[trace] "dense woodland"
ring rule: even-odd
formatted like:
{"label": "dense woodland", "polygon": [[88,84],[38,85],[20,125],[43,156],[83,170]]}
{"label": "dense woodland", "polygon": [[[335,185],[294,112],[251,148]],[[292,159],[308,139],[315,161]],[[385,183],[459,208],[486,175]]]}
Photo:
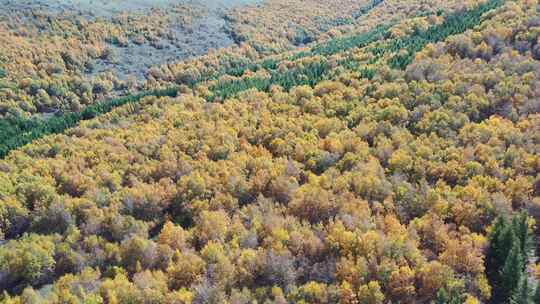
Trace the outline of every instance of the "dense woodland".
{"label": "dense woodland", "polygon": [[97,69],[100,64],[115,65],[120,60],[118,50],[129,45],[147,45],[151,48],[161,48],[165,41],[173,40],[174,33],[167,27],[172,24],[187,31],[204,13],[199,7],[186,5],[173,6],[167,13],[162,10],[152,10],[148,15],[123,13],[110,18],[100,17],[89,18],[81,13],[65,11],[59,12],[52,12],[36,9],[15,10],[7,8],[0,9],[0,117],[27,116],[33,114],[64,112],[78,112],[97,101],[117,95],[135,91],[141,86],[135,75],[128,75],[122,79],[114,73]]}
{"label": "dense woodland", "polygon": [[[306,22],[305,33],[319,37],[299,42],[288,31],[302,27],[291,22],[285,31],[283,20],[305,20],[295,1],[267,1],[260,7],[239,8],[227,18],[243,18],[236,32],[243,45],[187,61],[155,68],[140,93],[120,99],[104,99],[79,111],[69,112],[46,121],[15,116],[0,122],[0,210],[0,302],[12,304],[27,303],[339,303],[350,304],[415,303],[498,303],[540,304],[539,224],[540,216],[540,4],[538,0],[436,1],[344,1],[349,17],[330,14],[321,3],[312,14],[328,16],[329,23]],[[295,17],[273,18],[282,11]],[[328,28],[312,29],[313,24],[328,24]],[[266,44],[266,53],[256,49]]]}
{"label": "dense woodland", "polygon": [[[146,89],[153,89],[157,85],[155,79],[165,75],[158,65],[143,72],[143,80],[137,75],[121,75],[99,69],[100,65],[114,66],[122,60],[118,51],[131,45],[144,45],[157,50],[165,48],[170,44],[180,43],[182,39],[176,31],[192,32],[193,28],[208,12],[194,3],[188,2],[182,5],[176,5],[168,9],[154,9],[146,14],[126,12],[109,17],[99,16],[85,16],[82,12],[56,11],[52,12],[35,8],[24,10],[3,9],[0,13],[0,117],[25,116],[35,114],[65,112],[78,112],[97,101]],[[254,5],[229,11],[226,16],[230,33],[239,42],[238,46],[216,50],[209,56],[227,57],[231,55],[244,60],[281,52],[308,41],[305,31],[309,31],[310,41],[322,38],[322,34],[341,23],[333,24],[337,21],[370,9],[371,2],[364,0],[360,1],[340,0],[337,6],[329,6],[322,0],[296,1],[278,1],[272,0],[261,6]],[[275,19],[276,15],[289,20],[290,28],[278,29],[283,23]],[[241,18],[248,14],[260,20],[251,22]],[[279,45],[269,39],[269,35],[279,37]],[[264,33],[263,29],[275,28],[275,32]],[[180,60],[168,64],[184,64]],[[197,56],[190,61],[200,61]],[[190,62],[189,67],[196,67],[194,63]],[[302,10],[305,5],[312,9]]]}

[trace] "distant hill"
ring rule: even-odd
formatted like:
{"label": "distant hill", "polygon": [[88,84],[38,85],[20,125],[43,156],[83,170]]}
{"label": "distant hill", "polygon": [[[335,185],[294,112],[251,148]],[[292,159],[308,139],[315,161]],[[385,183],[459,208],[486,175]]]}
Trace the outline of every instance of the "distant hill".
{"label": "distant hill", "polygon": [[[25,116],[29,105],[39,102],[28,97],[72,96],[59,81],[64,72],[46,73],[55,67],[36,60],[28,63],[25,58],[63,58],[64,66],[77,57],[62,56],[62,48],[31,52],[23,37],[36,37],[36,43],[55,45],[75,39],[81,33],[101,33],[101,29],[120,29],[127,24],[150,35],[157,33],[162,20],[159,14],[116,25],[115,21],[85,25],[46,15],[28,27],[29,34],[3,23],[1,39],[15,39],[26,49],[0,43],[10,53],[0,52],[2,99],[12,102],[0,126],[0,303],[195,303],[340,303],[353,304],[418,303],[513,303],[536,304],[540,298],[539,231],[540,211],[540,2],[521,0],[452,1],[380,0],[367,1],[337,0],[333,6],[322,0],[267,0],[256,5],[240,6],[225,12],[226,31],[235,44],[203,55],[155,66],[122,97],[104,94],[67,111],[58,97],[59,112],[44,119]],[[80,77],[77,84],[95,93],[112,78],[97,84]],[[25,60],[10,62],[5,55],[20,54]],[[32,80],[14,77],[33,70]]]}

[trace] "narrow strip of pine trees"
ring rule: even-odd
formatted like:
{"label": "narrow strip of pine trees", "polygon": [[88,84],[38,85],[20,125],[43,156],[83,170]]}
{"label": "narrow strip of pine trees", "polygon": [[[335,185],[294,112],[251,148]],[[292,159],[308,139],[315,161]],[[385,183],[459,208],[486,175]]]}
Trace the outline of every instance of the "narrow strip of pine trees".
{"label": "narrow strip of pine trees", "polygon": [[100,115],[106,113],[119,106],[140,101],[143,97],[150,96],[155,96],[159,97],[168,96],[175,96],[177,92],[177,88],[169,88],[167,89],[151,91],[97,103],[87,107],[81,112],[74,112],[66,113],[47,119],[42,119],[10,118],[0,121],[0,158],[3,158],[12,150],[27,144],[35,140],[51,134],[57,134],[75,126],[81,121],[91,119]]}
{"label": "narrow strip of pine trees", "polygon": [[473,28],[481,23],[483,14],[501,6],[505,3],[505,0],[489,0],[473,9],[449,14],[441,24],[435,25],[424,31],[420,31],[414,34],[398,39],[394,39],[386,43],[378,45],[369,49],[369,50],[376,58],[380,58],[387,54],[391,54],[387,64],[392,68],[397,69],[404,69],[413,61],[415,54],[424,48],[427,44],[439,42],[444,40],[450,36],[462,33],[469,29]]}
{"label": "narrow strip of pine trees", "polygon": [[[452,35],[462,33],[482,22],[481,16],[485,13],[502,5],[505,0],[490,0],[485,3],[464,12],[457,12],[449,15],[442,24],[433,26],[424,31],[418,32],[405,38],[393,39],[388,42],[368,49],[375,55],[375,62],[385,55],[391,55],[388,63],[391,68],[404,69],[412,60],[415,54],[429,43],[441,41]],[[250,77],[218,84],[210,89],[215,94],[211,99],[221,101],[234,96],[240,92],[249,89],[255,88],[262,91],[266,91],[273,85],[280,85],[286,89],[296,86],[311,83],[305,78],[314,77],[311,82],[317,83],[318,81],[330,78],[329,73],[331,69],[323,60],[322,62],[311,64],[305,67],[285,72],[287,75],[277,71],[271,71],[271,78]],[[385,24],[363,34],[351,37],[334,39],[325,44],[313,47],[311,51],[298,53],[296,58],[319,55],[328,56],[354,48],[364,47],[384,37],[392,24]],[[350,58],[347,58],[340,63],[346,66],[354,67],[354,64],[350,62]],[[355,67],[362,72],[365,72],[368,77],[372,74],[372,70]],[[406,55],[401,54],[405,50]]]}

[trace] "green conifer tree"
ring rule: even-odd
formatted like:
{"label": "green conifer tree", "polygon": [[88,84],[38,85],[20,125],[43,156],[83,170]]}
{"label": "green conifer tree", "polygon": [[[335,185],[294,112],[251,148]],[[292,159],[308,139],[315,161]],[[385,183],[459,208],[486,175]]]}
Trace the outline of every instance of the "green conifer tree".
{"label": "green conifer tree", "polygon": [[507,258],[501,271],[501,284],[499,287],[501,291],[498,296],[502,303],[508,303],[511,297],[518,289],[519,284],[523,275],[523,266],[524,262],[520,247],[519,241],[516,239],[509,253]]}
{"label": "green conifer tree", "polygon": [[486,265],[487,275],[493,286],[495,284],[499,281],[499,265],[501,265],[497,255],[501,252],[500,246],[501,246],[500,242],[501,236],[506,227],[506,222],[502,216],[499,216],[496,220],[492,228],[490,235],[490,241],[488,249],[486,256]]}
{"label": "green conifer tree", "polygon": [[528,218],[527,213],[523,212],[513,218],[512,223],[512,228],[516,235],[519,239],[521,247],[521,251],[525,258],[528,254],[531,243],[529,232],[528,222]]}
{"label": "green conifer tree", "polygon": [[519,240],[515,232],[514,233],[513,225],[509,225],[507,224],[499,236],[497,240],[497,249],[495,259],[496,265],[500,265],[498,266],[501,267],[506,264],[505,263],[509,255],[512,248],[517,245],[518,249],[521,249],[521,244],[519,244]]}
{"label": "green conifer tree", "polygon": [[525,275],[523,275],[516,290],[513,293],[511,299],[511,304],[529,304],[530,302],[530,295],[531,295],[529,286],[528,277]]}
{"label": "green conifer tree", "polygon": [[540,282],[539,282],[536,287],[536,289],[535,294],[534,294],[532,303],[535,304],[540,304]]}

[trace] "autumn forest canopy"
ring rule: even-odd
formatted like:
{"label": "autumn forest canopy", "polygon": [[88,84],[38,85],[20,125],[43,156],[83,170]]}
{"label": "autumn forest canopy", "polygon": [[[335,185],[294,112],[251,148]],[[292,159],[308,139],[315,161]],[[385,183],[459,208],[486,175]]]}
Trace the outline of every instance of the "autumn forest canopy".
{"label": "autumn forest canopy", "polygon": [[540,304],[540,2],[536,0],[190,0],[93,0],[0,0],[0,303],[13,304],[214,304],[323,304],[327,303],[354,304]]}

